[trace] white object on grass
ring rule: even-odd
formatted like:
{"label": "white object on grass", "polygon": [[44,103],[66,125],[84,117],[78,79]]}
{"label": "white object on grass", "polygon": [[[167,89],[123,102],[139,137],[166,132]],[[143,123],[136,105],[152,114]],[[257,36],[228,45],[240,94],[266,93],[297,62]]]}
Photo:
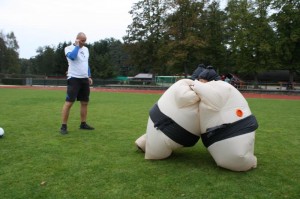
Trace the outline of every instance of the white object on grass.
{"label": "white object on grass", "polygon": [[4,136],[4,129],[0,127],[0,138]]}

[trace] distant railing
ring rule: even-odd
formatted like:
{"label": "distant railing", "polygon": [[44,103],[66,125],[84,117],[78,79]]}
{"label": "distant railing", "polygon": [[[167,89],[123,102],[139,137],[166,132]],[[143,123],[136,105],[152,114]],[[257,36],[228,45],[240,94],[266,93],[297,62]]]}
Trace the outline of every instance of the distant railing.
{"label": "distant railing", "polygon": [[[106,86],[119,87],[136,87],[167,88],[175,82],[167,82],[159,81],[157,82],[149,80],[134,80],[130,79],[126,80],[104,79],[93,79],[93,86],[96,87]],[[291,83],[287,82],[279,82],[275,83],[263,82],[256,83],[252,82],[239,82],[232,85],[241,90],[256,90],[285,91],[300,91],[300,83],[296,82]],[[67,80],[59,78],[58,79],[52,78],[2,78],[0,80],[0,84],[11,85],[22,85],[33,86],[37,85],[42,86],[67,86]],[[178,81],[178,79],[175,80]]]}
{"label": "distant railing", "polygon": [[275,83],[263,82],[256,83],[252,82],[245,82],[238,84],[234,85],[236,88],[241,89],[249,89],[266,90],[280,90],[278,91],[285,90],[300,90],[300,83],[295,82],[291,83],[287,82],[279,82]]}

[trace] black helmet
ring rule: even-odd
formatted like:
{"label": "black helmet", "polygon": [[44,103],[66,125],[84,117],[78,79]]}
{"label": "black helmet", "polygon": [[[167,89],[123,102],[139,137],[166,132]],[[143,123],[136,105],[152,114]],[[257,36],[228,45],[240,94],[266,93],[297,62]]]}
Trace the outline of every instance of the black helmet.
{"label": "black helmet", "polygon": [[204,79],[208,81],[216,80],[216,81],[221,79],[220,77],[213,68],[212,66],[208,66],[207,69],[206,69],[202,72],[199,74],[198,79]]}

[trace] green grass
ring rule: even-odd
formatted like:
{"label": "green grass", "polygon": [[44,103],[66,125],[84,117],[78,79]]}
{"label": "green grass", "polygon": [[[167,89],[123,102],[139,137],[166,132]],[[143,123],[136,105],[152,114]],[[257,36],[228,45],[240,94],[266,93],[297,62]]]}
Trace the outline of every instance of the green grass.
{"label": "green grass", "polygon": [[57,91],[10,89],[0,89],[0,125],[5,131],[5,137],[0,140],[0,198],[7,199],[28,198],[32,199],[49,198],[57,199],[66,198],[123,198],[127,199],[136,198],[217,198],[299,198],[300,194],[300,101],[295,101],[260,99],[248,99],[249,104],[259,123],[259,128],[256,135],[255,153],[258,159],[258,168],[248,172],[233,172],[217,167],[213,160],[200,141],[196,146],[175,151],[169,159],[158,161],[152,161],[144,160],[144,155],[135,148],[134,141],[145,132],[148,116],[148,111],[159,98],[159,94],[108,93],[96,92],[91,93],[88,121],[97,130],[89,132],[79,130],[79,103],[75,103],[71,111],[69,122],[69,134],[65,136],[59,134],[61,115],[61,109],[64,102],[65,91]]}

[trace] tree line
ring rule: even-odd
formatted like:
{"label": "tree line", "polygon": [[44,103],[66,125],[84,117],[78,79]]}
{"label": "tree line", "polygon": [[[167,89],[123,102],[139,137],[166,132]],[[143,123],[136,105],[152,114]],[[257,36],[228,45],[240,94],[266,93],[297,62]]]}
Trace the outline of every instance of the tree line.
{"label": "tree line", "polygon": [[[292,81],[295,74],[299,74],[300,68],[300,1],[296,0],[229,0],[225,8],[221,8],[218,0],[141,0],[134,4],[129,12],[133,20],[128,26],[122,41],[112,38],[101,40],[86,45],[90,51],[90,65],[94,78],[112,78],[116,76],[131,76],[141,72],[150,73],[157,75],[186,75],[191,74],[198,64],[211,65],[221,73],[233,72],[251,77],[256,81],[258,74],[265,71],[278,69],[290,71],[290,81]],[[57,47],[52,46],[38,47],[36,56],[29,59],[18,59],[18,45],[13,32],[6,35],[0,33],[0,73],[42,74],[49,75],[65,75],[67,68],[67,63],[64,53],[64,49],[70,42],[59,43]]]}

